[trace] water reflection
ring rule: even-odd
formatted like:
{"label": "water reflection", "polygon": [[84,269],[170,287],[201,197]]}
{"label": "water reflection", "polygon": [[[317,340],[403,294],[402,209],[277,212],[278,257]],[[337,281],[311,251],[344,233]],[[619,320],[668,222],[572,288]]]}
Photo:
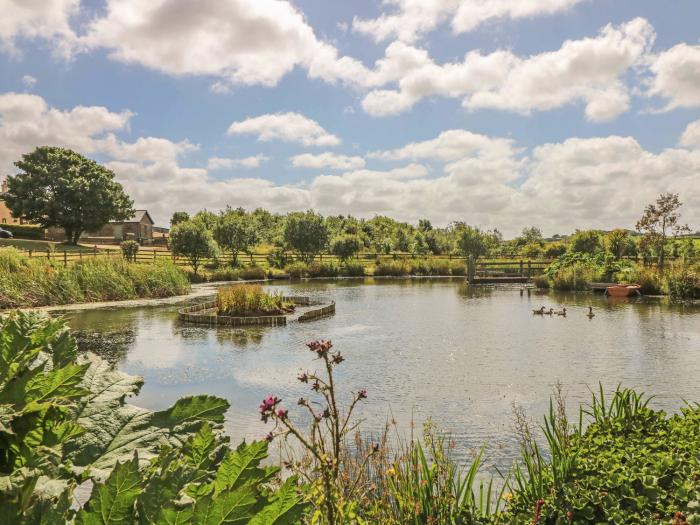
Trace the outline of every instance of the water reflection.
{"label": "water reflection", "polygon": [[[225,425],[234,438],[258,438],[267,432],[255,411],[261,398],[271,391],[291,401],[306,393],[295,379],[299,370],[317,367],[303,343],[314,338],[331,338],[348,360],[339,370],[339,380],[346,390],[369,389],[370,399],[357,416],[366,419],[364,430],[377,434],[390,417],[404,433],[417,432],[428,417],[455,439],[457,457],[467,458],[470,450],[488,442],[488,462],[506,468],[517,453],[510,415],[513,401],[522,405],[536,422],[547,409],[552,386],[559,379],[565,384],[571,409],[587,399],[600,380],[607,389],[621,383],[657,394],[656,405],[673,410],[685,399],[700,401],[700,307],[674,306],[652,297],[619,301],[583,293],[522,293],[519,288],[468,287],[462,279],[369,279],[277,284],[270,287],[277,292],[311,295],[321,300],[336,300],[337,315],[309,323],[291,322],[284,327],[239,329],[181,325],[177,319],[177,306],[90,311],[70,314],[70,325],[90,334],[80,346],[89,347],[101,335],[121,341],[113,357],[126,372],[145,376],[145,385],[136,403],[155,409],[164,408],[183,395],[210,393],[228,398],[233,404]],[[567,316],[532,316],[531,309],[542,307],[557,309],[567,307]],[[597,316],[587,319],[588,306],[592,306]]]}

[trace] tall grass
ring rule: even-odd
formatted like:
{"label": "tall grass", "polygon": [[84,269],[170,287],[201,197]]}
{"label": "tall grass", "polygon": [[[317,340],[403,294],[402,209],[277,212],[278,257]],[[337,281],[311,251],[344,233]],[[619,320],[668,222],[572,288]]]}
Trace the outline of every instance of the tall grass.
{"label": "tall grass", "polygon": [[285,303],[281,295],[265,293],[260,285],[252,284],[243,284],[218,289],[215,300],[215,304],[219,314],[233,316],[268,315],[273,315],[280,314],[293,309],[293,305]]}
{"label": "tall grass", "polygon": [[86,302],[165,297],[187,293],[191,289],[186,273],[168,261],[160,261],[150,264],[134,264],[115,257],[94,257],[65,267],[57,262],[34,258],[29,258],[12,248],[0,249],[0,308],[31,307]]}

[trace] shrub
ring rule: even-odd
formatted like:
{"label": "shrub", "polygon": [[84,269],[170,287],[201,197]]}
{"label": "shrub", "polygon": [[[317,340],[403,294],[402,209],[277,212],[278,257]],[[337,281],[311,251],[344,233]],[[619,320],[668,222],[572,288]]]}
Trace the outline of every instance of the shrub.
{"label": "shrub", "polygon": [[44,229],[36,226],[13,224],[2,224],[1,227],[6,230],[11,232],[14,237],[21,239],[42,240],[45,238],[44,233]]}
{"label": "shrub", "polygon": [[267,274],[265,270],[261,267],[256,266],[244,267],[246,268],[241,269],[240,274],[240,278],[244,280],[264,280],[267,278]]}
{"label": "shrub", "polygon": [[667,272],[665,276],[665,288],[673,301],[683,301],[691,299],[700,298],[700,276],[692,271],[686,266],[674,268]]}
{"label": "shrub", "polygon": [[373,275],[378,276],[392,276],[396,277],[410,275],[411,269],[405,262],[399,261],[389,261],[387,262],[383,262],[379,264],[375,267]]}
{"label": "shrub", "polygon": [[423,259],[412,262],[411,267],[411,273],[416,275],[429,276],[447,276],[451,275],[451,266],[450,261],[437,259]]}
{"label": "shrub", "polygon": [[363,264],[359,263],[346,263],[339,268],[340,275],[347,277],[363,277],[365,274],[365,269]]}
{"label": "shrub", "polygon": [[362,241],[358,235],[342,235],[332,240],[330,248],[330,252],[344,262],[358,253],[363,247]]}
{"label": "shrub", "polygon": [[533,277],[533,283],[537,289],[549,289],[551,285],[550,281],[549,280],[546,276],[542,275],[538,276]]}
{"label": "shrub", "polygon": [[307,264],[300,261],[298,261],[285,266],[285,272],[289,274],[290,278],[297,279],[306,277],[308,273],[308,269]]}
{"label": "shrub", "polygon": [[282,269],[292,262],[292,258],[287,254],[284,248],[279,247],[275,248],[268,254],[267,259],[268,265],[273,268]]}
{"label": "shrub", "polygon": [[309,277],[337,277],[339,273],[339,270],[337,266],[331,263],[323,263],[315,261],[308,264],[307,273]]}
{"label": "shrub", "polygon": [[544,250],[544,256],[548,258],[554,258],[558,257],[562,255],[567,252],[567,247],[564,243],[556,242],[557,243],[552,243],[546,246]]}
{"label": "shrub", "polygon": [[237,281],[241,279],[241,274],[239,269],[228,267],[223,267],[225,268],[220,268],[213,271],[208,275],[208,280],[212,282],[225,281]]}
{"label": "shrub", "polygon": [[640,292],[645,295],[658,295],[663,293],[663,280],[662,275],[657,269],[645,267],[640,264],[628,270],[621,272],[618,275],[624,282],[638,284],[640,285]]}
{"label": "shrub", "polygon": [[120,247],[123,255],[126,260],[130,262],[135,262],[140,246],[137,241],[131,240],[127,240],[120,243]]}
{"label": "shrub", "polygon": [[242,284],[218,289],[215,300],[215,304],[219,315],[238,316],[256,316],[275,315],[284,313],[293,309],[293,305],[285,303],[282,296],[277,294],[269,294],[263,291],[262,287],[259,285]]}
{"label": "shrub", "polygon": [[551,279],[553,289],[561,291],[577,291],[586,290],[588,282],[595,280],[594,275],[594,271],[586,265],[581,263],[574,263],[573,265],[560,269]]}

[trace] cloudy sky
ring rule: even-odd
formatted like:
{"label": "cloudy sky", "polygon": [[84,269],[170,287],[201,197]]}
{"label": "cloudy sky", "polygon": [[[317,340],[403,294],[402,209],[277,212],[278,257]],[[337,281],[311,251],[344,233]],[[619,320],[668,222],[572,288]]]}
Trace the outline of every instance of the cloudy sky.
{"label": "cloudy sky", "polygon": [[686,221],[700,229],[700,2],[693,0],[387,0],[0,0],[0,174],[14,173],[13,162],[38,145],[65,145],[104,163],[113,170],[140,207],[148,208],[162,226],[174,210],[220,209],[226,205],[284,211],[314,208],[325,214],[388,215],[411,222],[427,216],[440,226],[457,219],[512,235],[528,224],[538,225],[548,234],[569,232],[575,228],[633,226],[644,205],[662,191],[680,192]]}

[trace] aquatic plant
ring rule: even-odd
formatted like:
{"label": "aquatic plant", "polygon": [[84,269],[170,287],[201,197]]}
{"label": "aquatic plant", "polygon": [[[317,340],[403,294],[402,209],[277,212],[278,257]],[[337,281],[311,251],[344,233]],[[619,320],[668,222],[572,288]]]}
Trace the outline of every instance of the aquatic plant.
{"label": "aquatic plant", "polygon": [[285,301],[281,294],[267,294],[259,284],[243,284],[238,285],[225,287],[219,289],[215,298],[215,306],[219,315],[238,316],[253,316],[276,315],[285,313],[294,309],[294,305]]}

